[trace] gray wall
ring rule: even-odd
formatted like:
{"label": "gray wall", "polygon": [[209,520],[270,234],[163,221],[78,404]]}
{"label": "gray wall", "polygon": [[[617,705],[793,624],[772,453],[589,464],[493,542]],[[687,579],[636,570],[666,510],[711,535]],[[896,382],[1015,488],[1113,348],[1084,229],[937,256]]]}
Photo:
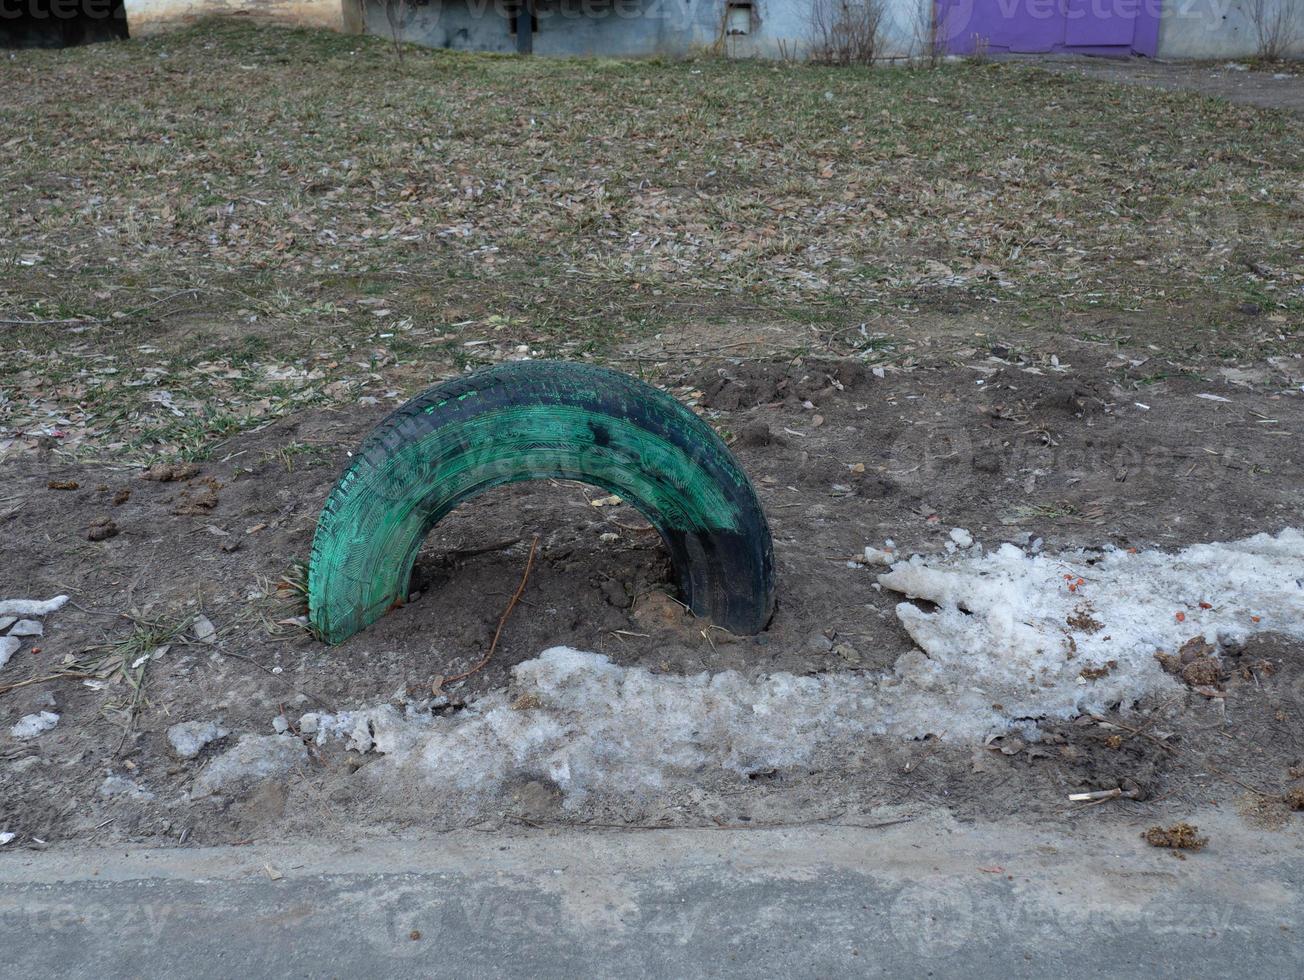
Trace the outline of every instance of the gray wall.
{"label": "gray wall", "polygon": [[[735,28],[745,25],[746,34],[731,33],[725,28],[727,0],[541,0],[538,12],[539,29],[533,40],[534,54],[561,56],[683,56],[718,44],[724,53],[738,57],[802,57],[809,46],[811,0],[753,0],[750,21],[739,11],[730,22]],[[406,25],[399,35],[405,40],[437,47],[506,53],[516,51],[516,38],[510,33],[503,0],[433,0],[407,8]],[[885,43],[887,55],[906,56],[913,50],[916,11],[930,0],[886,0]],[[391,36],[384,2],[366,0],[366,28],[369,33]]]}
{"label": "gray wall", "polygon": [[[1157,55],[1161,58],[1183,59],[1246,58],[1256,54],[1258,43],[1253,12],[1257,0],[1165,0],[1161,22]],[[1263,0],[1263,14],[1270,19],[1280,11],[1286,15],[1287,28],[1294,36],[1292,51],[1297,56],[1304,56],[1304,0]]]}

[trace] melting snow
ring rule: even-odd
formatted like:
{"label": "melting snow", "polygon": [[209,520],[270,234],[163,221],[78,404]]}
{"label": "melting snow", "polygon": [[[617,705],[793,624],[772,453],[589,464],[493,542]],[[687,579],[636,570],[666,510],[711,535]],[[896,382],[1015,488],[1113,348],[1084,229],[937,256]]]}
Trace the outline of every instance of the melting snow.
{"label": "melting snow", "polygon": [[33,738],[53,728],[57,725],[60,716],[56,713],[47,711],[25,715],[10,728],[10,735],[16,739],[25,740]]}
{"label": "melting snow", "polygon": [[932,733],[954,741],[980,741],[990,734],[1019,730],[1036,737],[1036,719],[1063,719],[1121,704],[1124,710],[1146,695],[1182,690],[1154,659],[1156,650],[1174,651],[1195,635],[1226,643],[1268,630],[1304,639],[1304,534],[1290,530],[1226,544],[1195,545],[1174,554],[1112,550],[1030,555],[1014,546],[898,561],[877,578],[884,587],[936,604],[933,612],[903,601],[897,616],[921,648],[901,656],[890,673],[773,674],[748,677],[733,671],[682,676],[621,667],[599,655],[557,646],[513,668],[513,690],[489,693],[455,716],[441,717],[385,705],[358,711],[303,716],[299,727],[319,742],[348,739],[348,749],[381,752],[387,758],[365,768],[369,776],[388,783],[396,770],[456,797],[497,793],[522,779],[552,779],[572,803],[590,792],[622,796],[698,779],[705,769],[745,773],[807,764],[856,752],[868,736],[920,737]]}

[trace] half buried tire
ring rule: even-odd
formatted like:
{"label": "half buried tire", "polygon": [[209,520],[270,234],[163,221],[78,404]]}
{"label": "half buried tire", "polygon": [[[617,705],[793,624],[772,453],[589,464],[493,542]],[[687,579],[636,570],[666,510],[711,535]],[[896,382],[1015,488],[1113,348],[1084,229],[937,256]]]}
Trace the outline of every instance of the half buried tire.
{"label": "half buried tire", "polygon": [[502,364],[431,388],[394,411],[369,436],[327,500],[315,531],[309,571],[309,612],[313,627],[326,642],[339,643],[405,600],[417,551],[431,528],[460,503],[496,485],[532,479],[571,479],[596,485],[625,499],[657,527],[670,553],[683,598],[694,612],[737,634],[755,634],[765,627],[775,607],[771,534],[752,485],[711,427],[669,396],[619,372],[569,362],[527,361]]}

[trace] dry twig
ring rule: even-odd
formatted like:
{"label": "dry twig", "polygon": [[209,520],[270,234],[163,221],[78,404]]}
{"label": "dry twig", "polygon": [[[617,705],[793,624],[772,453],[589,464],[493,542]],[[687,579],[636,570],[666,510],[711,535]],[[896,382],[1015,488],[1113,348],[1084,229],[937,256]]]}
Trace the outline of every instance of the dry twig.
{"label": "dry twig", "polygon": [[526,564],[519,586],[509,601],[501,617],[489,648],[482,659],[465,672],[446,678],[442,683],[446,685],[469,678],[487,665],[493,656],[506,623],[526,588],[539,542],[539,537],[536,533],[533,538]]}

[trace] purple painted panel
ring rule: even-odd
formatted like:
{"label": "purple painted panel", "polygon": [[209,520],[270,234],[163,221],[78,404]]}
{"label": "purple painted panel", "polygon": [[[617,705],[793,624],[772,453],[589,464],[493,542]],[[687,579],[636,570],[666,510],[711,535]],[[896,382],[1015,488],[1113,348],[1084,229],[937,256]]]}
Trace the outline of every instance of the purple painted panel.
{"label": "purple painted panel", "polygon": [[969,54],[981,48],[994,52],[1033,53],[1063,51],[1124,56],[1134,53],[1154,56],[1157,44],[1160,0],[936,0],[938,41],[949,54]]}
{"label": "purple painted panel", "polygon": [[1136,20],[1140,5],[1139,0],[1067,0],[1065,42],[1066,47],[1093,46],[1113,46],[1130,47],[1135,36]]}

